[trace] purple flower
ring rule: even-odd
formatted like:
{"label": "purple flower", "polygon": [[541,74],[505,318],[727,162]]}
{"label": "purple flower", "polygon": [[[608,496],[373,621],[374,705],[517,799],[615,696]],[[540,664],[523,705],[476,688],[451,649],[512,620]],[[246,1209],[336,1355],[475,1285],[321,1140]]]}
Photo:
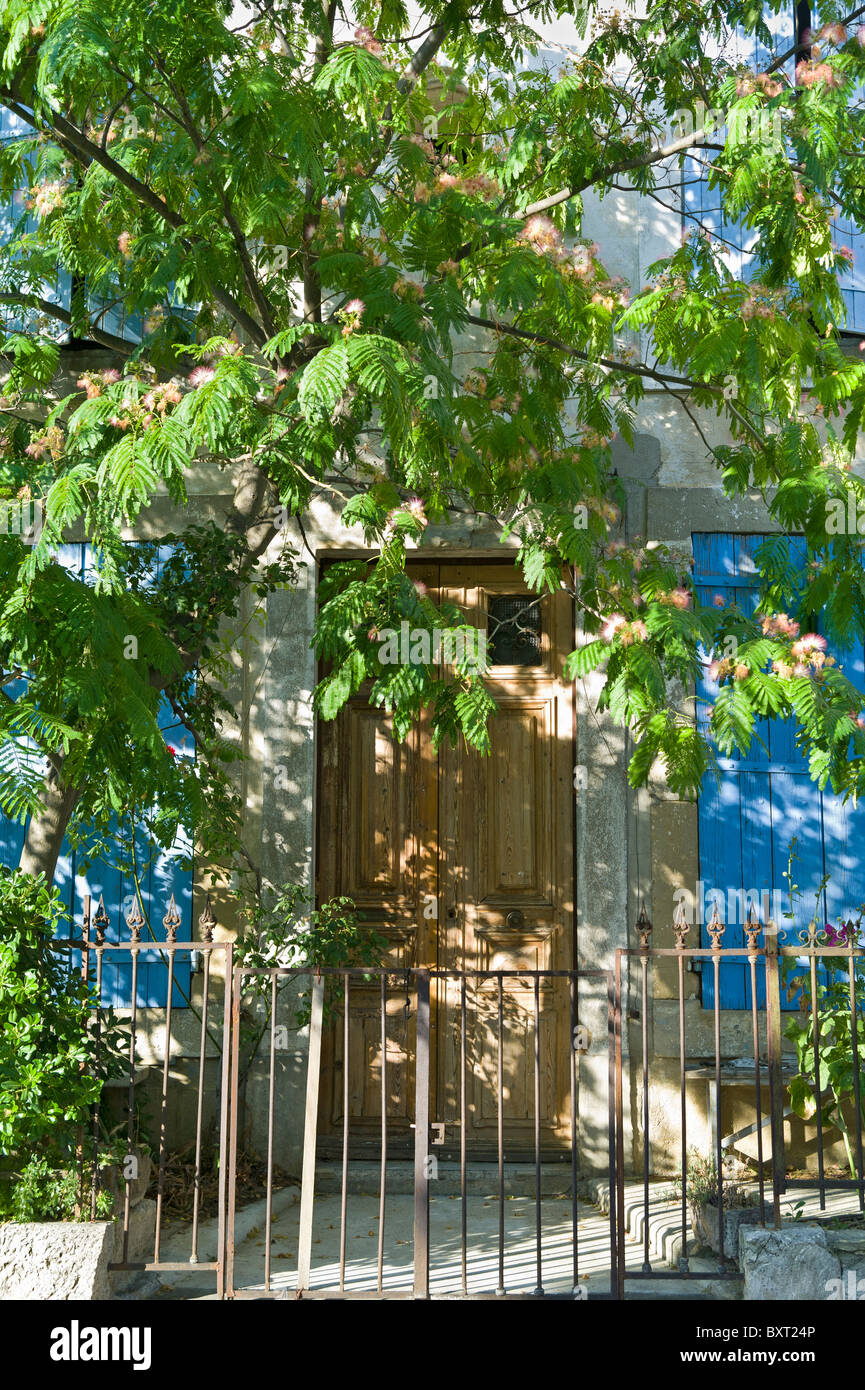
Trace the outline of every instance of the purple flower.
{"label": "purple flower", "polygon": [[848,943],[857,944],[858,926],[851,921],[843,923],[837,928],[826,922],[825,931],[828,945],[834,947],[846,947]]}

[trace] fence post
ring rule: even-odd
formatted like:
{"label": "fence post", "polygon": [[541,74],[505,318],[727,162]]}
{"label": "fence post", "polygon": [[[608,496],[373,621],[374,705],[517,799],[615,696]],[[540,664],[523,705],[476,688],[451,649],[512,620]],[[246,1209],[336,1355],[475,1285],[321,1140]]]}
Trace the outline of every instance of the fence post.
{"label": "fence post", "polygon": [[[89,984],[89,969],[91,898],[89,894],[84,897],[82,925],[82,936],[80,977],[85,987]],[[76,1162],[78,1181],[78,1187],[75,1216],[80,1220],[84,1209],[85,1158],[84,1145],[84,1127],[82,1123],[78,1127],[76,1147]],[[83,1059],[79,1068],[83,1075],[88,1064]],[[94,1165],[94,1183],[98,1176],[98,1167]],[[73,939],[74,937],[74,918],[73,920]]]}
{"label": "fence post", "polygon": [[624,953],[621,948],[617,948],[615,954],[614,993],[615,1111],[615,1140],[616,1174],[615,1187],[611,1185],[610,1198],[611,1209],[615,1210],[617,1256],[616,1261],[616,1296],[619,1301],[624,1300],[626,1263],[625,1242],[625,1197],[624,1142],[623,1059],[622,961]]}
{"label": "fence post", "polygon": [[311,1278],[311,1253],[316,1163],[316,1142],[318,1118],[324,991],[324,980],[319,973],[312,983],[305,1117],[302,1166],[297,1289],[301,1291],[309,1290]]}
{"label": "fence post", "polygon": [[415,1111],[414,1206],[414,1297],[426,1299],[429,1295],[429,1149],[430,1127],[430,975],[428,970],[419,970],[417,976]]}
{"label": "fence post", "polygon": [[780,1196],[786,1189],[783,1122],[783,1084],[781,1068],[781,1027],[780,964],[778,926],[770,919],[765,928],[766,997],[767,1023],[767,1047],[772,1149],[773,1214],[775,1228],[780,1230],[781,1222]]}
{"label": "fence post", "polygon": [[[234,1278],[235,1246],[236,1189],[238,1146],[239,1065],[242,981],[243,969],[234,965],[230,954],[226,964],[226,989],[230,1004],[230,1029],[226,1037],[230,1036],[230,1057],[227,1077],[223,1079],[223,1113],[228,1121],[228,1166],[225,1190],[225,1214],[219,1225],[225,1228],[224,1246],[219,1253],[224,1255],[224,1274],[223,1295],[232,1300],[235,1295]],[[224,1151],[225,1138],[221,1137],[221,1158]],[[228,980],[228,971],[231,966],[230,984]]]}
{"label": "fence post", "polygon": [[[239,1054],[239,1027],[232,1031],[234,1023],[234,992],[240,983],[235,979],[233,943],[226,944],[224,961],[223,1038],[220,1059],[221,1068],[219,1110],[218,1234],[217,1257],[217,1299],[233,1296],[233,1261],[236,1146],[236,1127],[232,1137],[232,1125],[236,1118],[236,1104],[232,1109],[231,1094],[234,1060]],[[216,922],[206,903],[201,922],[204,941],[212,940],[212,932]],[[231,1210],[231,1266],[229,1270],[228,1241],[229,1206]],[[209,980],[209,971],[205,976],[205,981]]]}

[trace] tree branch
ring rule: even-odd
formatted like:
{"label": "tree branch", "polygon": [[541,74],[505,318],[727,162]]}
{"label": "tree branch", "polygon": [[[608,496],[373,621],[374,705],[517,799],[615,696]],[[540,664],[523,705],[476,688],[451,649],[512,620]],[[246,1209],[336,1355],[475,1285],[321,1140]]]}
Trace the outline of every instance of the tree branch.
{"label": "tree branch", "polygon": [[[72,315],[60,306],[36,295],[22,294],[0,294],[0,304],[33,308],[71,327]],[[125,356],[131,355],[137,345],[89,324],[87,333],[100,345]]]}
{"label": "tree branch", "polygon": [[[771,73],[781,67],[792,57],[809,50],[810,44],[799,43],[795,44],[771,63],[765,71]],[[842,19],[838,21],[846,26],[865,13],[865,5],[862,5]]]}
{"label": "tree branch", "polygon": [[[554,338],[510,325],[469,314],[466,321],[481,327],[510,336],[547,346],[592,365],[603,366],[613,371],[654,380],[665,389],[669,390],[671,385],[678,385],[693,390],[705,390],[717,395],[723,395],[723,387],[657,371],[644,363],[635,364],[623,363],[604,357],[593,357],[581,350]],[[763,437],[728,400],[728,409],[763,447]]]}
{"label": "tree branch", "polygon": [[[306,206],[303,219],[301,256],[303,297],[303,322],[321,323],[321,286],[316,267],[317,258],[311,244],[314,239],[320,223],[322,196],[321,191],[317,196],[312,181],[307,179],[304,190],[304,201]],[[313,81],[330,56],[333,43],[333,27],[336,10],[335,0],[323,5],[323,28],[316,40],[313,68]]]}
{"label": "tree branch", "polygon": [[693,389],[702,388],[719,393],[723,388],[695,382],[690,379],[670,374],[662,374],[645,364],[632,365],[604,357],[595,357],[560,340],[512,325],[469,314],[466,321],[480,327],[558,350],[589,364],[603,366],[611,370],[641,377],[649,377],[663,383],[672,383]]}
{"label": "tree branch", "polygon": [[[257,278],[244,235],[232,209],[231,202],[223,186],[219,186],[218,193],[224,216],[237,252],[247,289],[260,317],[268,338],[275,334],[276,329],[271,309]],[[181,116],[179,124],[192,141],[198,155],[204,153],[206,142],[197,127],[190,107],[183,93],[172,84],[161,60],[157,59],[157,66],[167,87],[179,105]]]}
{"label": "tree branch", "polygon": [[[699,144],[702,149],[723,150],[723,146],[708,143],[702,138],[704,131],[700,129],[667,145],[597,171],[580,185],[560,191],[526,206],[518,215],[528,217],[544,213],[564,203],[600,182],[614,177],[618,174],[660,162]],[[452,259],[459,262],[490,243],[485,237],[480,243],[465,242],[454,255]],[[500,204],[498,211],[503,209],[504,204]]]}
{"label": "tree branch", "polygon": [[[151,188],[133,175],[98,144],[91,140],[73,124],[58,113],[49,111],[48,116],[52,129],[81,165],[86,168],[92,163],[97,163],[117,181],[129,190],[142,203],[153,211],[173,230],[180,231],[185,227],[185,219],[173,209]],[[255,345],[260,347],[267,341],[268,333],[238,302],[222,285],[212,282],[213,296],[247,333]],[[19,102],[16,94],[12,91],[0,89],[0,101],[34,129],[41,129],[35,115]],[[187,236],[185,240],[189,247],[201,238]]]}

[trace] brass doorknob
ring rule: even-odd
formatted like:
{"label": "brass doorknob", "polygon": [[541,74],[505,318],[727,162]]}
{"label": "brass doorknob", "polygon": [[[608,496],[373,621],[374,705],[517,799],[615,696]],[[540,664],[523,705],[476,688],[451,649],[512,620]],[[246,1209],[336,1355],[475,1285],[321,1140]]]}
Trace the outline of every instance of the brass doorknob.
{"label": "brass doorknob", "polygon": [[506,918],[507,925],[512,928],[519,928],[523,926],[524,922],[524,915],[521,910],[517,909],[509,912]]}

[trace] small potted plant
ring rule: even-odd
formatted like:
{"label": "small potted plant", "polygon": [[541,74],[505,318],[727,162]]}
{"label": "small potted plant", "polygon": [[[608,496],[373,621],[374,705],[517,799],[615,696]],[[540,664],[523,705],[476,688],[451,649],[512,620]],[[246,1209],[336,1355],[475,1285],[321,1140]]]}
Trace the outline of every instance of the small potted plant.
{"label": "small potted plant", "polygon": [[[719,1236],[718,1173],[715,1155],[702,1155],[696,1150],[691,1150],[686,1172],[686,1195],[690,1210],[693,1235],[699,1244],[720,1254],[721,1244]],[[722,1170],[722,1196],[724,1219],[724,1256],[734,1259],[738,1250],[738,1233],[741,1225],[760,1223],[759,1193],[739,1180],[725,1177]],[[681,1197],[682,1181],[680,1176],[676,1181],[677,1194]]]}

